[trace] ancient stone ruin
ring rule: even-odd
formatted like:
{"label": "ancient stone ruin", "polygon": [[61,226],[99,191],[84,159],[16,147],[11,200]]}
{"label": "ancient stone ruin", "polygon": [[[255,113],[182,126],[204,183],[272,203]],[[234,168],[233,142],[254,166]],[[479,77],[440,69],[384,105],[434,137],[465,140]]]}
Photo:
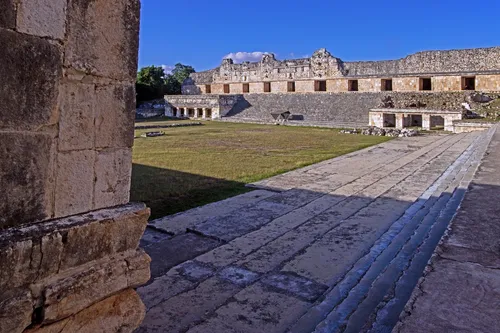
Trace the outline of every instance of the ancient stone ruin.
{"label": "ancient stone ruin", "polygon": [[144,305],[133,288],[148,282],[150,275],[150,259],[138,246],[149,216],[149,210],[142,204],[130,204],[129,199],[135,96],[134,88],[137,64],[139,17],[139,0],[96,0],[92,1],[66,0],[3,0],[0,4],[0,75],[1,79],[0,132],[0,333],[31,332],[132,332],[144,318]]}
{"label": "ancient stone ruin", "polygon": [[[233,63],[232,59],[224,59],[219,67],[199,73],[194,73],[184,82],[181,96],[166,96],[166,114],[175,117],[226,119],[234,121],[272,121],[271,113],[293,112],[292,120],[315,123],[321,123],[339,127],[350,126],[384,126],[384,118],[394,118],[390,125],[401,127],[415,125],[431,127],[445,121],[444,127],[451,129],[453,121],[461,119],[466,107],[478,107],[483,103],[477,102],[478,92],[486,93],[486,98],[498,98],[500,89],[500,47],[489,48],[419,52],[398,60],[378,61],[347,62],[335,57],[325,49],[319,49],[309,58],[278,61],[273,54],[266,54],[260,62]],[[376,109],[370,117],[369,111]]]}

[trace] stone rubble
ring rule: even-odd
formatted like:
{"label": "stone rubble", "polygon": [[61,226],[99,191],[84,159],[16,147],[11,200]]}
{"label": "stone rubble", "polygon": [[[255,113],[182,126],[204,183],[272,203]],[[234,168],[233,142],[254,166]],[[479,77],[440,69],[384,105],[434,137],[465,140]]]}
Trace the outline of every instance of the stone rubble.
{"label": "stone rubble", "polygon": [[162,131],[156,131],[152,132],[148,132],[141,134],[141,137],[145,138],[150,137],[154,137],[163,136],[166,134]]}
{"label": "stone rubble", "polygon": [[145,125],[141,126],[141,125],[135,127],[136,130],[141,129],[163,128],[171,128],[180,127],[197,126],[201,126],[204,124],[201,122],[192,122],[188,123],[174,123],[163,125]]}
{"label": "stone rubble", "polygon": [[347,134],[352,134],[373,135],[378,136],[399,137],[411,137],[419,135],[419,133],[417,130],[405,128],[404,129],[382,128],[372,126],[364,129],[344,129],[340,131],[340,133]]}

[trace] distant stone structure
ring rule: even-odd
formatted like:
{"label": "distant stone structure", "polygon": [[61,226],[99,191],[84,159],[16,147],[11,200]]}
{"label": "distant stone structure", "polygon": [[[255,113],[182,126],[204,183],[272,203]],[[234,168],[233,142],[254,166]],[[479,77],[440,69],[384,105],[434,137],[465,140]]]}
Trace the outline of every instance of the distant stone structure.
{"label": "distant stone structure", "polygon": [[145,307],[133,288],[147,282],[150,277],[149,256],[138,247],[149,216],[149,209],[142,204],[130,204],[129,199],[134,121],[139,19],[139,0],[1,0],[0,9],[0,173],[0,333],[58,333],[132,332],[144,318]]}
{"label": "distant stone structure", "polygon": [[[309,58],[278,61],[273,54],[266,54],[260,62],[235,64],[231,59],[224,59],[220,67],[210,70],[192,74],[182,85],[182,96],[167,96],[167,114],[172,116],[195,117],[203,113],[203,108],[220,109],[218,113],[212,112],[212,118],[226,117],[271,120],[270,112],[282,112],[289,111],[307,121],[324,121],[342,125],[348,123],[367,125],[369,121],[368,113],[370,109],[386,107],[387,101],[392,101],[391,107],[397,109],[421,109],[445,111],[462,111],[464,102],[473,103],[470,96],[478,92],[500,92],[500,47],[459,50],[419,52],[398,60],[354,62],[345,62],[333,56],[325,49],[319,49]],[[235,101],[232,107],[221,108],[218,101]],[[206,102],[210,100],[210,107]]]}

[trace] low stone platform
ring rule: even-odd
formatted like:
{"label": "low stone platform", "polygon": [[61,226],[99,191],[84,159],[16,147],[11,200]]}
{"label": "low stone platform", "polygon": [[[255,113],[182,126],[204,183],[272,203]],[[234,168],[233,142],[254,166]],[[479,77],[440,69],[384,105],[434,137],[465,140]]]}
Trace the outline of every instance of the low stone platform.
{"label": "low stone platform", "polygon": [[[137,289],[147,308],[146,318],[137,332],[186,332],[193,333],[222,332],[337,332],[390,331],[397,321],[428,260],[453,216],[493,134],[489,131],[451,135],[438,135],[401,138],[252,184],[257,190],[239,196],[153,221],[142,240],[142,245],[152,259],[152,279],[148,285]],[[382,331],[376,325],[382,313],[388,313]]]}

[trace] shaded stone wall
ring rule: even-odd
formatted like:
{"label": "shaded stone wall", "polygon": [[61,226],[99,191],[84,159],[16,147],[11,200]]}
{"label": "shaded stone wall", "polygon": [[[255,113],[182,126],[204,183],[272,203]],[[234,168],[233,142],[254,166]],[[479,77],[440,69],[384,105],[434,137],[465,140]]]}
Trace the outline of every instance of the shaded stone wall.
{"label": "shaded stone wall", "polygon": [[87,308],[91,307],[93,320],[101,323],[85,332],[130,332],[139,324],[144,314],[143,304],[131,288],[144,283],[149,279],[149,257],[137,247],[150,212],[143,204],[128,204],[131,169],[139,20],[139,0],[5,0],[0,3],[0,78],[1,82],[0,97],[0,219],[0,332],[73,332],[89,316]]}
{"label": "shaded stone wall", "polygon": [[321,122],[329,122],[340,125],[345,124],[355,124],[359,126],[368,126],[369,119],[368,115],[370,109],[382,107],[388,108],[459,111],[463,109],[462,103],[467,102],[474,107],[474,103],[470,97],[474,92],[444,92],[440,93],[426,92],[389,92],[367,93],[359,92],[349,93],[318,93],[314,94],[306,93],[282,94],[243,94],[233,108],[228,112],[227,117],[273,121],[271,114],[289,111],[294,115],[294,119],[299,120]]}

